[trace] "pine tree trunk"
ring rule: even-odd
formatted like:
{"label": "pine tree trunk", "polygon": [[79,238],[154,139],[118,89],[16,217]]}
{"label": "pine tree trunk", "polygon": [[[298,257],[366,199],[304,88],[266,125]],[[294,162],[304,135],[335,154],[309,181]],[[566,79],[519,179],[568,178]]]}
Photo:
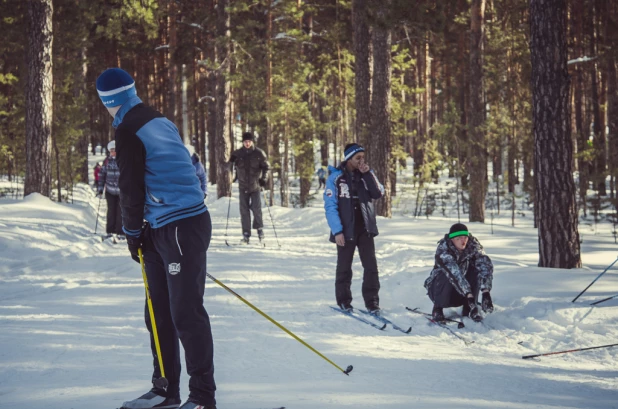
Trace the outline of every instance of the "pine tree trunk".
{"label": "pine tree trunk", "polygon": [[231,175],[229,162],[232,147],[230,123],[230,106],[229,102],[230,94],[230,82],[229,78],[230,66],[230,62],[228,56],[230,41],[230,15],[227,9],[229,4],[227,0],[218,0],[217,9],[217,30],[219,38],[217,45],[217,66],[220,67],[217,73],[216,119],[215,145],[216,153],[217,175],[217,197],[231,196]]}
{"label": "pine tree trunk", "polygon": [[26,173],[24,185],[24,196],[36,192],[49,197],[51,192],[51,138],[53,109],[52,96],[52,42],[53,38],[52,25],[52,19],[53,11],[52,0],[32,0],[27,3],[28,39],[27,55],[28,77],[26,88]]}
{"label": "pine tree trunk", "polygon": [[355,105],[356,109],[355,130],[356,141],[364,146],[368,146],[369,142],[370,110],[370,83],[371,81],[369,59],[369,46],[371,39],[369,31],[369,27],[366,20],[367,12],[367,0],[352,0],[353,41],[355,60]]}
{"label": "pine tree trunk", "polygon": [[[377,24],[373,29],[372,35],[373,51],[373,79],[371,109],[371,126],[372,142],[368,157],[371,161],[370,165],[376,172],[377,177],[384,186],[385,192],[384,197],[376,203],[376,214],[382,216],[391,218],[391,198],[390,191],[391,185],[390,181],[391,171],[391,126],[390,122],[391,96],[391,31],[383,24]],[[388,10],[391,1],[383,0],[378,9],[378,19],[384,18]]]}
{"label": "pine tree trunk", "polygon": [[[616,65],[616,59],[613,53],[609,52],[607,56],[606,71],[607,69],[607,102],[608,134],[609,170],[614,179],[618,179],[618,91]],[[606,29],[606,33],[605,37],[608,41],[608,49],[613,50],[618,50],[618,6],[614,3],[608,6],[608,17],[605,25]],[[618,198],[617,194],[612,198]]]}
{"label": "pine tree trunk", "polygon": [[530,0],[531,35],[530,46],[532,69],[533,113],[535,144],[535,165],[536,201],[538,209],[539,266],[557,268],[581,268],[580,248],[577,212],[575,200],[575,188],[572,171],[573,151],[569,103],[569,77],[567,69],[567,40],[566,31],[567,15],[566,0]]}
{"label": "pine tree trunk", "polygon": [[485,214],[485,199],[487,187],[486,181],[487,175],[487,162],[486,139],[483,131],[485,106],[483,100],[483,49],[485,0],[472,0],[471,10],[470,51],[470,108],[469,119],[470,141],[468,145],[469,151],[470,187],[470,199],[469,222],[484,222]]}

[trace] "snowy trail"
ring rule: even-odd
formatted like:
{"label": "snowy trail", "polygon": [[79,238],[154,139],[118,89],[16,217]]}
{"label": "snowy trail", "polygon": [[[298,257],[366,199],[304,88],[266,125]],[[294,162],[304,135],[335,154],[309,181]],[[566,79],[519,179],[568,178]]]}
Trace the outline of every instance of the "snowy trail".
{"label": "snowy trail", "polygon": [[[284,406],[289,409],[382,408],[618,408],[618,350],[614,348],[544,358],[537,361],[521,360],[522,355],[613,343],[618,337],[618,299],[593,308],[588,302],[618,292],[618,274],[608,273],[574,304],[569,301],[616,258],[616,247],[609,238],[589,238],[583,243],[585,269],[567,271],[536,268],[536,230],[526,226],[515,228],[494,225],[493,237],[489,226],[469,224],[496,263],[494,298],[498,309],[485,320],[493,329],[466,320],[466,328],[458,332],[476,342],[468,347],[447,332],[405,311],[405,306],[432,309],[422,285],[433,263],[435,244],[452,220],[425,220],[399,216],[378,222],[381,234],[375,239],[381,276],[381,304],[392,321],[414,327],[409,335],[388,328],[382,332],[329,310],[334,303],[335,248],[329,241],[322,209],[271,209],[282,248],[277,247],[267,212],[265,218],[268,248],[255,245],[226,247],[224,240],[228,200],[209,202],[214,230],[207,261],[210,273],[342,367],[355,365],[349,378],[271,324],[215,283],[207,282],[205,302],[213,327],[219,409],[251,409]],[[22,409],[113,408],[147,390],[151,360],[143,318],[143,286],[138,264],[131,260],[123,244],[102,243],[93,235],[95,198],[74,206],[54,204],[45,198],[28,198],[24,201],[0,201],[0,408]],[[233,200],[228,231],[229,242],[240,239],[237,201]],[[354,304],[361,308],[360,290],[362,269],[356,257],[353,286]],[[180,392],[186,397],[187,376],[183,373]]]}

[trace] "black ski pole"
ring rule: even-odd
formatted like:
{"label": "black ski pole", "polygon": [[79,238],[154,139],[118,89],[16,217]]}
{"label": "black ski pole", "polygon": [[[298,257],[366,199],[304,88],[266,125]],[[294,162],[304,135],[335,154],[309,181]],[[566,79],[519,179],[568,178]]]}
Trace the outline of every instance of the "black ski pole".
{"label": "black ski pole", "polygon": [[269,207],[267,200],[266,202],[266,198],[263,188],[262,191],[263,197],[267,207],[271,221],[271,222],[277,243],[280,248],[281,246],[278,239],[274,223],[270,209],[270,205]]}
{"label": "black ski pole", "polygon": [[225,240],[225,244],[228,246],[230,246],[227,240],[227,235],[229,220],[230,209],[231,203],[232,193],[230,190],[230,195],[229,197],[227,215],[226,223],[225,236],[224,234]]}
{"label": "black ski pole", "polygon": [[612,299],[618,297],[618,294],[617,294],[610,297],[594,302],[589,305],[596,305]]}
{"label": "black ski pole", "polygon": [[529,359],[537,357],[552,355],[568,353],[582,351],[602,348],[606,348],[610,347],[617,346],[618,344],[608,344],[610,345],[597,346],[593,347],[581,348],[569,350],[553,352],[541,354],[522,356],[522,359]]}
{"label": "black ski pole", "polygon": [[589,288],[602,276],[617,262],[618,262],[618,256],[617,259],[611,264],[600,274],[581,292],[571,301],[574,302],[575,302],[583,293],[587,291],[588,287]]}
{"label": "black ski pole", "polygon": [[93,234],[96,234],[98,226],[99,211],[101,202],[101,199],[105,191],[105,186],[103,192],[99,197],[99,200],[97,209],[97,213],[95,225],[95,229]]}
{"label": "black ski pole", "polygon": [[338,369],[344,374],[348,375],[353,370],[353,366],[349,365],[345,370],[340,367],[336,364],[289,330],[276,321],[256,307],[248,301],[214,277],[206,272],[206,276],[231,294],[235,296],[243,302],[261,315],[282,330],[316,354]]}

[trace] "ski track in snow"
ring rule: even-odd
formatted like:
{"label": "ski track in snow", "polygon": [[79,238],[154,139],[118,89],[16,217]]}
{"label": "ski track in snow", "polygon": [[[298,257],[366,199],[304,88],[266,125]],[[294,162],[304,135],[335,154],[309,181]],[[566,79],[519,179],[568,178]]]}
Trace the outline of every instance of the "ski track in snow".
{"label": "ski track in snow", "polygon": [[[618,408],[618,349],[612,348],[546,357],[536,360],[521,360],[524,355],[615,343],[618,336],[618,299],[593,307],[588,303],[618,292],[615,268],[599,280],[574,304],[570,301],[617,257],[612,237],[587,236],[582,247],[584,268],[576,270],[538,269],[536,231],[522,222],[513,229],[508,218],[493,227],[476,223],[467,224],[496,263],[493,296],[497,311],[486,317],[486,326],[465,319],[466,328],[454,331],[475,342],[468,346],[444,330],[405,310],[406,306],[432,311],[423,284],[432,266],[436,243],[455,220],[442,218],[420,219],[400,215],[377,221],[381,233],[375,240],[381,279],[381,305],[387,317],[400,326],[413,327],[409,336],[389,327],[382,332],[333,311],[336,249],[329,239],[323,208],[291,209],[271,207],[280,247],[276,242],[268,210],[263,209],[267,247],[237,245],[241,235],[237,201],[233,198],[226,237],[227,197],[217,201],[208,199],[213,225],[213,236],[208,254],[208,272],[342,367],[355,366],[349,378],[214,283],[207,281],[205,303],[213,327],[218,408],[223,409],[251,409],[284,406],[289,409],[380,408]],[[23,409],[112,408],[149,390],[152,358],[143,319],[144,291],[139,265],[131,260],[124,244],[102,243],[98,235],[104,231],[104,205],[100,210],[97,235],[93,234],[98,200],[83,186],[73,205],[55,203],[34,194],[21,201],[0,199],[0,408]],[[362,269],[358,257],[354,258],[353,304],[362,309],[361,286]],[[186,398],[188,377],[183,369],[180,394]]]}

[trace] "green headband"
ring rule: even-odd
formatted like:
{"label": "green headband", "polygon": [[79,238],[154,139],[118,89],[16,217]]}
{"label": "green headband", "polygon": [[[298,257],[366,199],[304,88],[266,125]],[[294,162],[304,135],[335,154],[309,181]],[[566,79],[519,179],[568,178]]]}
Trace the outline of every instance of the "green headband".
{"label": "green headband", "polygon": [[467,231],[457,231],[449,234],[449,238],[451,239],[458,236],[468,236],[469,234],[469,232]]}

